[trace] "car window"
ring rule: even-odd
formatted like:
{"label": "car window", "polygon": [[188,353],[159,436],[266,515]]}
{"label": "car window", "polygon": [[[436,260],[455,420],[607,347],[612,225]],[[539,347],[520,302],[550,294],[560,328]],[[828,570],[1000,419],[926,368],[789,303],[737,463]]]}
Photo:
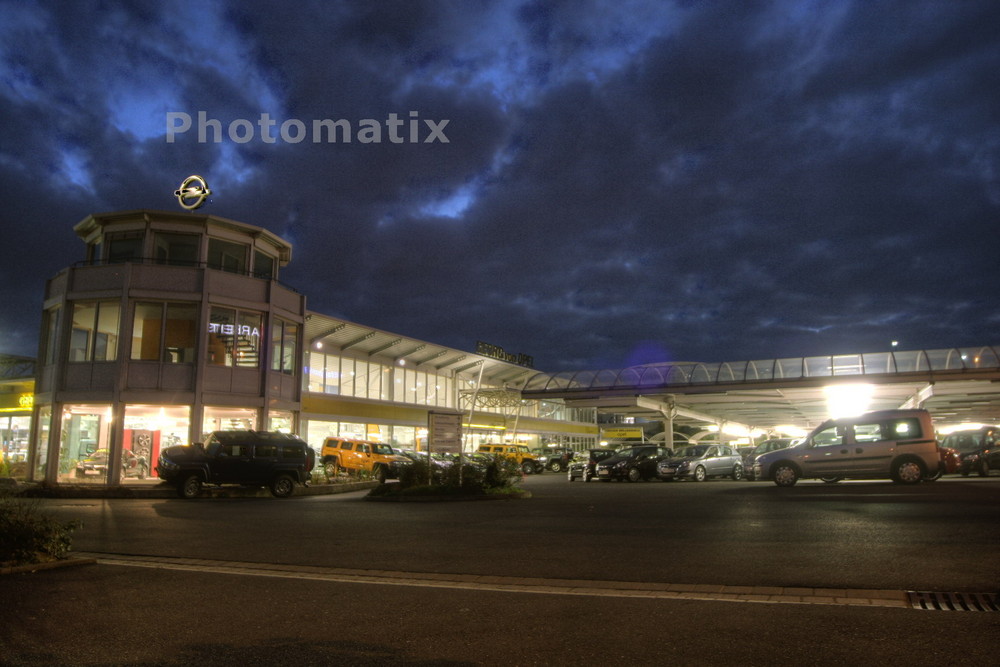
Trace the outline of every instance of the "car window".
{"label": "car window", "polygon": [[260,444],[256,446],[255,452],[256,458],[273,458],[277,456],[277,446],[268,444]]}
{"label": "car window", "polygon": [[859,443],[874,442],[882,440],[882,428],[880,423],[862,423],[854,425],[855,441]]}
{"label": "car window", "polygon": [[813,444],[818,447],[829,446],[839,446],[843,444],[844,436],[844,431],[843,427],[834,426],[830,426],[818,432],[813,436]]}
{"label": "car window", "polygon": [[292,445],[287,446],[283,446],[279,448],[279,457],[284,458],[301,458],[304,456],[302,447]]}
{"label": "car window", "polygon": [[894,439],[919,438],[923,436],[919,419],[900,419],[889,423],[889,438]]}
{"label": "car window", "polygon": [[245,446],[237,444],[233,444],[221,444],[219,447],[219,454],[225,456],[245,456],[249,455],[249,448]]}
{"label": "car window", "polygon": [[340,446],[342,450],[349,451],[353,450],[354,443],[345,441],[341,442]]}

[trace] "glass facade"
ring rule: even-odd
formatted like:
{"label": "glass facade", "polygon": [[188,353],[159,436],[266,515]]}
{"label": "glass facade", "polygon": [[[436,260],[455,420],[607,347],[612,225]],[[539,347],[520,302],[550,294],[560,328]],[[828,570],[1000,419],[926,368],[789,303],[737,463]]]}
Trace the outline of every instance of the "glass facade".
{"label": "glass facade", "polygon": [[250,408],[233,408],[205,406],[202,429],[202,439],[215,430],[234,430],[257,429],[258,410]]}
{"label": "glass facade", "polygon": [[102,405],[67,405],[63,406],[57,479],[61,482],[84,483],[108,483],[109,441],[112,412],[110,404]]}
{"label": "glass facade", "polygon": [[118,301],[106,301],[104,302],[77,303],[73,304],[73,321],[70,341],[69,362],[114,361],[117,357],[120,305]]}
{"label": "glass facade", "polygon": [[131,360],[158,361],[169,363],[194,363],[197,337],[198,305],[193,303],[174,303],[138,302],[135,307],[133,322],[131,356]]}
{"label": "glass facade", "polygon": [[298,324],[276,318],[272,321],[271,330],[272,353],[271,370],[293,375],[298,364],[297,352]]}
{"label": "glass facade", "polygon": [[207,359],[209,364],[214,365],[256,368],[260,366],[262,314],[258,312],[244,311],[219,307],[212,307],[208,326]]}
{"label": "glass facade", "polygon": [[125,482],[135,478],[142,479],[156,476],[155,467],[160,451],[170,446],[189,444],[190,420],[191,407],[187,406],[126,405],[124,416],[123,449],[123,477]]}

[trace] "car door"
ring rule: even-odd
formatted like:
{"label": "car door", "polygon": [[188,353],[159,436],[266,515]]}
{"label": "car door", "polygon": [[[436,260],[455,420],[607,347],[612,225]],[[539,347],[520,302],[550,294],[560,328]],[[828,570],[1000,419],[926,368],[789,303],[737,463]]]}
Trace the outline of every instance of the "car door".
{"label": "car door", "polygon": [[702,459],[701,464],[705,469],[708,476],[715,476],[721,474],[719,460],[720,450],[720,446],[710,446],[706,451]]}
{"label": "car door", "polygon": [[848,437],[849,427],[844,425],[832,424],[816,432],[811,436],[810,443],[797,458],[803,473],[804,477],[848,476],[848,472],[853,470],[852,453],[848,443]]}
{"label": "car door", "polygon": [[241,482],[245,469],[249,467],[252,456],[252,447],[246,444],[229,442],[220,444],[215,460],[210,464],[212,481],[218,483],[234,483]]}
{"label": "car door", "polygon": [[[895,440],[886,437],[882,422],[862,422],[852,425],[850,434],[852,441],[847,444],[851,452],[851,472],[860,476],[867,476],[883,474],[888,476],[889,468],[895,449]],[[848,472],[845,476],[852,476]]]}

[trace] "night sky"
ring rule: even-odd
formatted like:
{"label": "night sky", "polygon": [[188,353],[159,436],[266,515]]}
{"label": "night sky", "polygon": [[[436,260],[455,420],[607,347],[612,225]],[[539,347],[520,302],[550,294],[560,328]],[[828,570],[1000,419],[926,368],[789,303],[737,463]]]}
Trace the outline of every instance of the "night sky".
{"label": "night sky", "polygon": [[[886,350],[996,345],[1000,323],[1000,2],[984,1],[648,2],[240,2],[0,2],[0,188],[6,199],[0,218],[0,352],[35,356],[45,280],[85,256],[71,227],[91,213],[141,208],[181,211],[173,193],[186,175],[201,174],[215,193],[202,212],[263,226],[295,244],[282,281],[307,295],[310,310],[470,352],[478,339],[532,356],[541,371],[616,368],[643,362],[743,360]],[[313,120],[348,121],[351,141],[313,142]],[[198,112],[220,122],[220,142],[198,140]],[[166,140],[170,113],[191,116],[192,129]],[[274,121],[265,142],[262,113]]]}

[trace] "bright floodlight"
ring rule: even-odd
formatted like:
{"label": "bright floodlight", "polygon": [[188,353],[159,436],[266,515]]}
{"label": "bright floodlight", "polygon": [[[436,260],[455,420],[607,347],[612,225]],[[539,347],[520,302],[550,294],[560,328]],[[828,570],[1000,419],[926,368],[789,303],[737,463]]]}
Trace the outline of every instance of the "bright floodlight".
{"label": "bright floodlight", "polygon": [[826,394],[829,414],[832,418],[850,417],[860,415],[868,411],[871,401],[874,389],[873,385],[867,384],[830,385],[824,388]]}

